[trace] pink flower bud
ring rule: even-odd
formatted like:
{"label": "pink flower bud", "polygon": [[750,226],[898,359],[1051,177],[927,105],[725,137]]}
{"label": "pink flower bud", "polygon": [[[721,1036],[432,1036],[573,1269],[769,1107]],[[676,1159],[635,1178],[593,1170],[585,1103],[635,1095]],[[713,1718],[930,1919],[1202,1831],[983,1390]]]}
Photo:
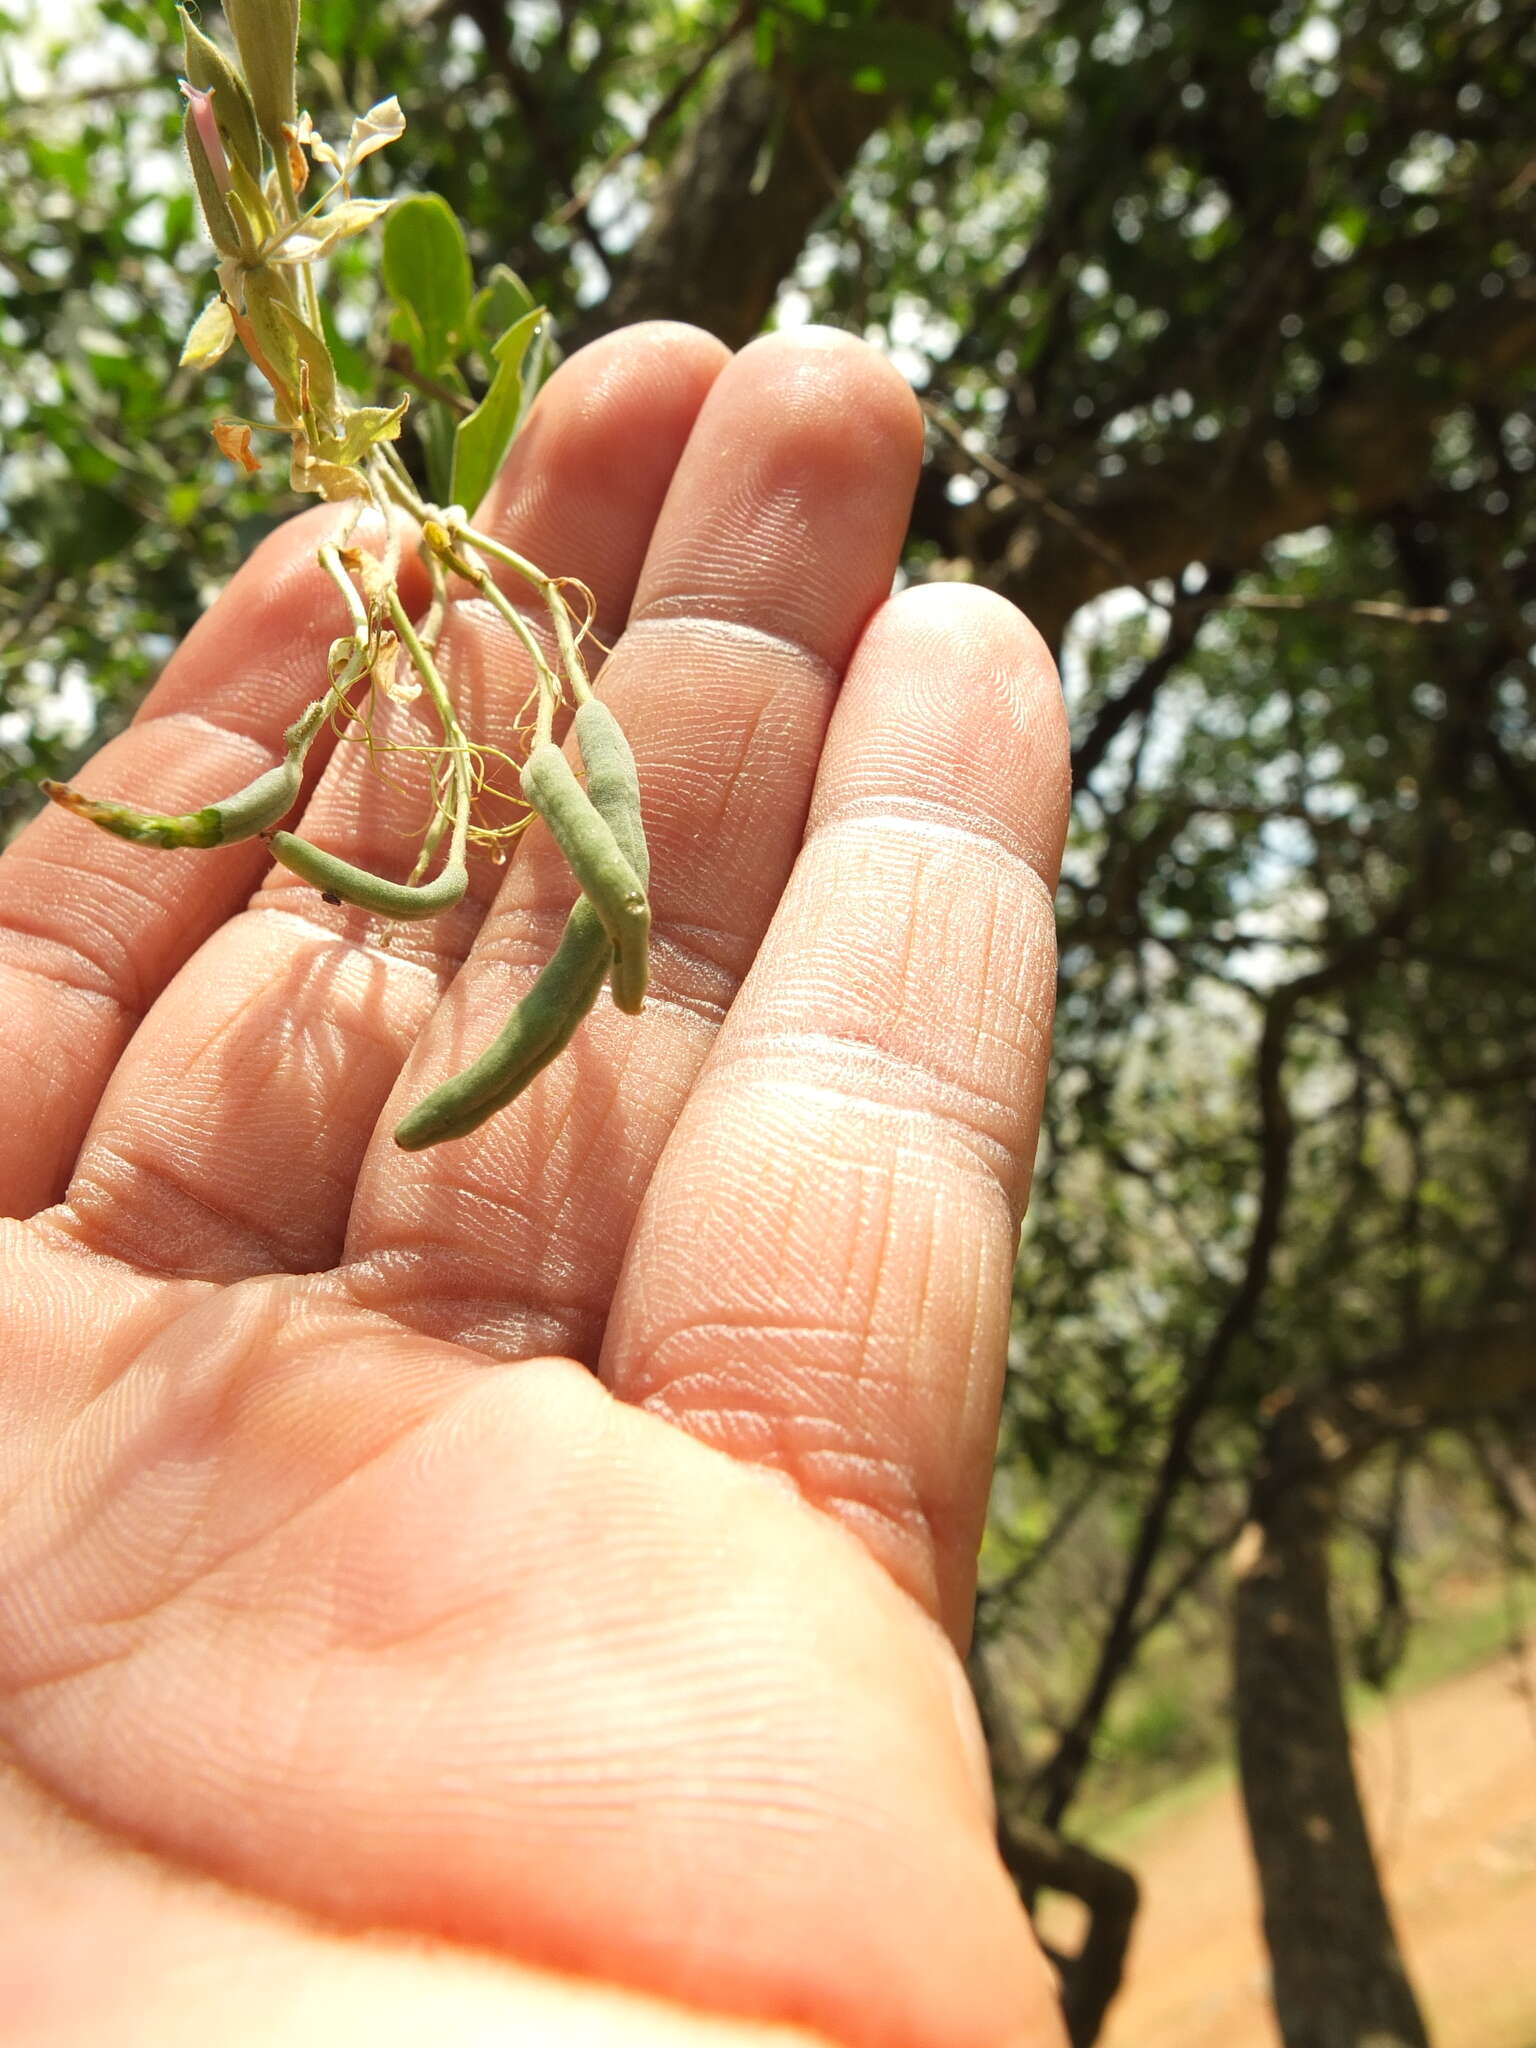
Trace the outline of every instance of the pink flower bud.
{"label": "pink flower bud", "polygon": [[213,108],[214,88],[203,90],[182,79],[179,83],[181,92],[187,102],[213,176],[220,192],[228,193],[231,181],[222,138],[218,129]]}

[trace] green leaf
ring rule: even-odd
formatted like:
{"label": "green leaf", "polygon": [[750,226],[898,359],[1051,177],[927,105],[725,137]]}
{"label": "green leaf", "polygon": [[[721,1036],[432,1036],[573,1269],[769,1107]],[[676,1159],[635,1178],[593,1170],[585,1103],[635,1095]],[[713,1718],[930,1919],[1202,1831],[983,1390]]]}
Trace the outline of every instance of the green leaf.
{"label": "green leaf", "polygon": [[455,423],[453,415],[444,404],[431,402],[419,407],[415,415],[416,430],[426,464],[430,496],[437,503],[446,504],[452,501],[451,482]]}
{"label": "green leaf", "polygon": [[356,464],[368,449],[380,442],[397,440],[409,401],[404,397],[394,407],[363,407],[352,410],[347,416],[341,436],[325,448],[324,453],[341,465]]}
{"label": "green leaf", "polygon": [[339,401],[335,370],[323,336],[310,327],[291,305],[277,299],[277,310],[290,331],[301,362],[307,370],[310,405],[323,422],[338,413]]}
{"label": "green leaf", "polygon": [[452,209],[437,195],[415,195],[397,202],[386,217],[383,241],[383,272],[387,289],[404,317],[405,337],[420,372],[435,376],[451,363],[459,345],[470,332],[472,277],[464,234]]}
{"label": "green leaf", "polygon": [[522,365],[522,392],[516,431],[520,429],[531,405],[549,372],[559,362],[559,353],[554,344],[554,323],[547,319],[537,329]]}
{"label": "green leaf", "polygon": [[346,338],[337,327],[330,304],[323,301],[321,306],[323,333],[339,381],[355,392],[367,392],[373,383],[373,366],[365,350]]}
{"label": "green leaf", "polygon": [[474,412],[460,422],[455,433],[450,491],[451,501],[473,512],[494,479],[518,426],[523,410],[522,362],[544,316],[544,309],[535,306],[504,333],[492,351],[497,367],[489,391]]}
{"label": "green leaf", "polygon": [[502,335],[534,308],[537,302],[519,276],[503,263],[493,266],[487,285],[475,296],[472,315],[473,335],[476,345],[484,347],[491,337]]}

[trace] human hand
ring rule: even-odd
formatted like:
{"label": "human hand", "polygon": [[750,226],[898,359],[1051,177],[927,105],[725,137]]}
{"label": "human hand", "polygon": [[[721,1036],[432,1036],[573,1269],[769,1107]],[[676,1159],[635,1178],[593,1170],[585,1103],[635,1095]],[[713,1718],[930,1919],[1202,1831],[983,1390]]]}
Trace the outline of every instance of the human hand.
{"label": "human hand", "polygon": [[[831,2041],[908,2048],[1021,2048],[1060,2042],[1049,1980],[992,1845],[985,1763],[960,1668],[999,1397],[1014,1243],[1035,1137],[1054,979],[1050,898],[1066,815],[1065,730],[1049,658],[1012,608],[980,590],[938,584],[887,601],[921,449],[917,409],[895,372],[855,341],[817,332],[762,340],[734,359],[697,331],[645,326],[587,348],[551,380],[482,518],[490,530],[594,588],[612,656],[601,677],[638,757],[654,873],[652,999],[636,1019],[602,1001],[566,1055],[471,1139],[406,1155],[389,1138],[400,1111],[481,1049],[554,943],[573,885],[541,827],[506,871],[482,863],[459,910],[393,935],[266,865],[260,842],[202,854],[140,850],[47,812],[0,859],[0,1210],[6,1213],[0,1348],[0,2011],[7,2043],[533,2042],[638,2044]],[[249,779],[315,686],[341,607],[312,558],[326,510],[268,540],[171,662],[139,718],[81,777],[92,793],[193,806]],[[414,818],[341,746],[305,812],[310,837],[374,868],[400,861]],[[507,731],[527,678],[504,623],[464,602],[443,641],[478,732]]]}

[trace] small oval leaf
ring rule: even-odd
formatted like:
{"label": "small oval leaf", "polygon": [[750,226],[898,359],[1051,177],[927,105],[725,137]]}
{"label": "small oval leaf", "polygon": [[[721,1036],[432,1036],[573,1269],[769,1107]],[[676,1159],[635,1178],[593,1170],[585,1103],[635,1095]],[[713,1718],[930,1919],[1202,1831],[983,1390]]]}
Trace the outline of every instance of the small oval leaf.
{"label": "small oval leaf", "polygon": [[397,202],[386,219],[383,242],[383,269],[386,286],[398,307],[407,315],[407,338],[419,370],[433,376],[451,363],[458,345],[469,333],[472,298],[472,275],[463,232],[451,208],[437,195],[413,195]]}

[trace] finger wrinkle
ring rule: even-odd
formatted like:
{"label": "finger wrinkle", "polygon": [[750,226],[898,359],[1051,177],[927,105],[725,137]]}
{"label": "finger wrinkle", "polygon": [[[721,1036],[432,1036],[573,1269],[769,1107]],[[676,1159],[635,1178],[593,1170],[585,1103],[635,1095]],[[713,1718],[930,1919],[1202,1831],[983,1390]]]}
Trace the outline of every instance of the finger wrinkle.
{"label": "finger wrinkle", "polygon": [[747,1083],[784,1098],[800,1096],[808,1101],[829,1100],[908,1127],[927,1125],[960,1138],[962,1153],[1012,1199],[1019,1179],[1018,1138],[1019,1104],[991,1096],[974,1086],[945,1080],[924,1064],[876,1042],[841,1033],[807,1030],[778,1032],[728,1045],[714,1054],[694,1093],[700,1097],[721,1088],[740,1088],[744,1069]]}
{"label": "finger wrinkle", "polygon": [[0,914],[0,944],[8,938],[37,956],[30,960],[17,958],[8,946],[0,960],[0,972],[22,975],[38,982],[51,993],[62,989],[96,1004],[105,1004],[125,1019],[134,1020],[142,1013],[142,1003],[128,1001],[115,986],[116,977],[83,943],[29,931],[11,914]]}
{"label": "finger wrinkle", "polygon": [[[271,715],[247,728],[231,719],[213,719],[203,713],[184,710],[169,710],[135,722],[131,730],[140,733],[152,733],[162,728],[189,731],[232,742],[261,760],[263,766],[276,765],[283,757],[283,748],[272,745]],[[287,680],[280,676],[247,670],[242,680],[259,685],[270,682],[274,695],[287,692]],[[220,801],[218,797],[210,797],[209,802]]]}
{"label": "finger wrinkle", "polygon": [[940,799],[904,798],[894,795],[862,796],[824,806],[813,806],[804,843],[882,827],[906,843],[914,838],[965,843],[989,858],[1004,855],[1009,872],[1022,872],[1035,889],[1042,908],[1054,920],[1055,893],[1041,869],[1032,846],[1000,819],[949,804]]}
{"label": "finger wrinkle", "polygon": [[[287,889],[266,884],[243,914],[248,918],[269,918],[296,932],[390,969],[402,968],[442,986],[442,977],[459,966],[459,949],[421,943],[433,934],[419,932],[411,925],[345,904],[370,929],[368,938],[353,938],[307,909],[294,909],[287,902]],[[295,879],[293,894],[299,903],[317,902],[317,892]],[[423,918],[422,927],[440,924],[439,918]],[[393,938],[396,944],[385,944],[385,938]]]}
{"label": "finger wrinkle", "polygon": [[840,673],[833,663],[805,638],[747,621],[737,615],[740,599],[730,593],[674,593],[648,600],[630,620],[624,636],[680,628],[706,637],[720,634],[739,641],[749,650],[787,653],[811,669],[815,678],[825,684],[836,685]]}
{"label": "finger wrinkle", "polygon": [[[493,912],[480,932],[472,954],[477,985],[484,970],[492,970],[504,983],[520,979],[543,968],[553,953],[566,924],[574,898],[561,903],[541,894],[541,900],[521,903]],[[477,1008],[486,990],[476,986]]]}
{"label": "finger wrinkle", "polygon": [[[933,1563],[948,1517],[945,1507],[927,1502],[909,1459],[871,1449],[871,1419],[859,1397],[869,1391],[870,1378],[833,1367],[818,1372],[799,1364],[781,1375],[753,1375],[754,1355],[744,1358],[727,1347],[743,1335],[739,1325],[701,1322],[646,1350],[645,1370],[661,1382],[638,1405],[709,1446],[750,1464],[787,1486],[811,1506],[853,1529],[927,1614],[937,1606],[937,1576]],[[668,1369],[665,1354],[696,1343],[719,1360],[715,1369]],[[828,1383],[845,1415],[805,1404],[784,1408],[783,1394],[808,1393],[819,1381]],[[794,1341],[795,1327],[762,1324],[752,1334],[765,1339]],[[756,1378],[762,1381],[762,1401],[749,1398]]]}
{"label": "finger wrinkle", "polygon": [[686,1013],[716,1027],[731,1008],[755,947],[751,935],[699,924],[658,919],[652,923],[650,942],[651,975],[646,1004]]}
{"label": "finger wrinkle", "polygon": [[[62,978],[82,991],[110,997],[126,1015],[137,1018],[146,1012],[154,992],[146,987],[136,949],[125,936],[146,919],[168,916],[172,906],[147,887],[137,887],[124,870],[76,869],[69,882],[70,896],[60,898],[65,879],[60,863],[18,847],[6,852],[4,863],[6,882],[13,885],[25,871],[37,870],[37,882],[26,890],[32,901],[27,911],[17,899],[22,891],[9,885],[4,893],[10,899],[0,916],[0,937],[8,932],[47,968],[53,960],[66,971]],[[146,861],[193,861],[207,856],[189,853],[179,855],[140,849]],[[138,867],[147,883],[152,867]],[[65,922],[61,909],[68,915],[69,930],[58,929]]]}
{"label": "finger wrinkle", "polygon": [[464,1347],[486,1363],[513,1364],[540,1357],[563,1356],[591,1364],[600,1348],[607,1312],[583,1303],[507,1299],[503,1294],[469,1288],[461,1277],[445,1284],[441,1251],[428,1245],[418,1252],[375,1253],[338,1271],[337,1279],[360,1309],[382,1317],[401,1331]]}
{"label": "finger wrinkle", "polygon": [[[57,1227],[87,1250],[109,1257],[130,1270],[144,1275],[183,1278],[220,1278],[232,1271],[247,1275],[303,1270],[293,1264],[292,1250],[264,1231],[256,1230],[188,1187],[182,1179],[149,1157],[132,1158],[100,1139],[94,1140],[62,1203],[52,1211]],[[156,1217],[156,1230],[145,1232],[139,1220],[146,1213]],[[125,1201],[114,1182],[127,1184],[131,1199]]]}

